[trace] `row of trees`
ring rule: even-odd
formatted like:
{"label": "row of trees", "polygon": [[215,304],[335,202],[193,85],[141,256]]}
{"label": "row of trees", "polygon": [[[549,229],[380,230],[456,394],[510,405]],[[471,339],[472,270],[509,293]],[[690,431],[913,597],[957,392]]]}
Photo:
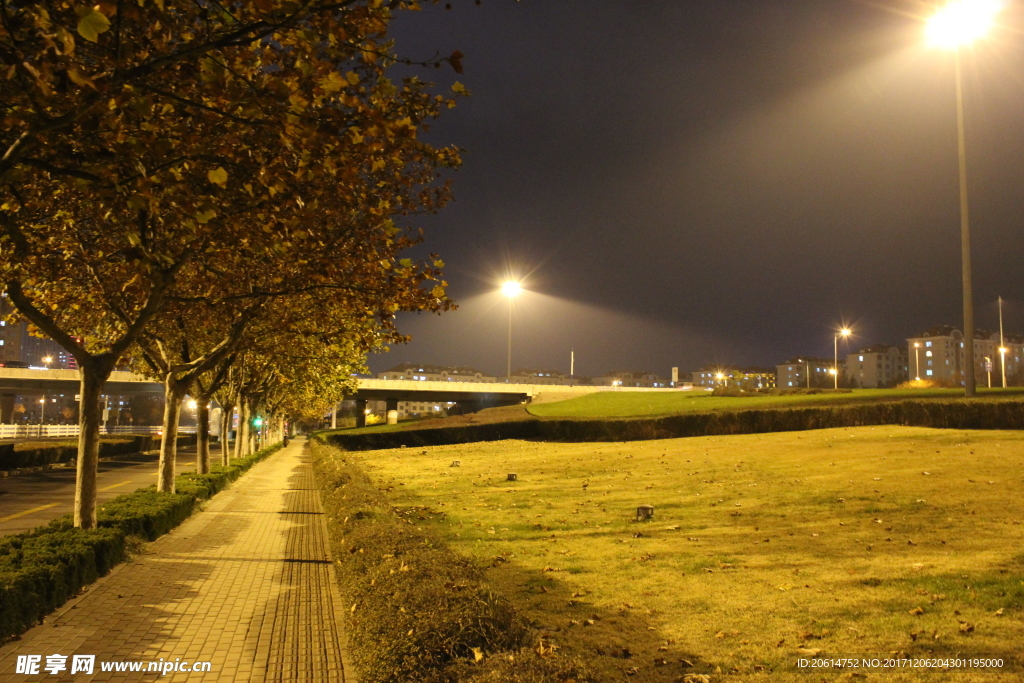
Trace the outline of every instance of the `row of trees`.
{"label": "row of trees", "polygon": [[[259,409],[276,419],[321,412],[341,397],[368,351],[403,340],[393,325],[397,311],[443,311],[450,306],[437,256],[416,262],[402,255],[423,238],[407,226],[409,217],[437,210],[449,197],[440,173],[459,164],[458,150],[424,143],[421,133],[464,89],[440,95],[414,76],[395,83],[386,73],[396,60],[385,33],[395,11],[416,8],[416,0],[261,0],[228,4],[212,0],[110,0],[91,6],[58,0],[0,2],[0,280],[17,312],[75,356],[82,377],[75,525],[94,527],[102,387],[115,367],[124,362],[164,382],[166,402],[158,489],[173,491],[177,417],[186,392],[197,398],[202,435],[210,399],[241,413],[239,449],[247,447],[249,416]],[[209,442],[200,438],[198,467],[209,468]],[[445,61],[460,70],[457,53]]]}

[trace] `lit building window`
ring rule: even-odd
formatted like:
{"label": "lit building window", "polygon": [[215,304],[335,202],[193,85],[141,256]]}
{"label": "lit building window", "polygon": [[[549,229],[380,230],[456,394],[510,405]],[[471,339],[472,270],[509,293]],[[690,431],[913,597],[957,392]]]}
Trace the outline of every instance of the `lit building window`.
{"label": "lit building window", "polygon": [[926,357],[932,357],[932,353],[929,349],[929,351],[926,351]]}
{"label": "lit building window", "polygon": [[926,376],[931,376],[933,373],[931,369],[926,370]]}

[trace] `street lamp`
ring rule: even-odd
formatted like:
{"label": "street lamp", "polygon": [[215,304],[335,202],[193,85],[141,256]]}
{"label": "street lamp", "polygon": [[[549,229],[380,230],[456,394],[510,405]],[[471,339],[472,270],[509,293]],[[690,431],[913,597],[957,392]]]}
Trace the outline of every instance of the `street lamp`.
{"label": "street lamp", "polygon": [[50,356],[46,356],[42,358],[43,365],[44,364],[48,370],[49,368],[50,370],[50,365],[53,361],[53,358]]}
{"label": "street lamp", "polygon": [[920,342],[914,342],[915,352],[915,374],[916,372],[915,380],[920,381],[919,351],[921,346]]}
{"label": "street lamp", "polygon": [[727,388],[728,384],[725,374],[719,371],[716,375],[716,379],[720,382],[724,382],[724,384]]}
{"label": "street lamp", "polygon": [[45,397],[38,400],[41,405],[40,430],[40,436],[42,433],[42,426],[45,422],[45,407],[46,399]]}
{"label": "street lamp", "polygon": [[981,38],[990,30],[1003,3],[999,0],[954,0],[933,15],[926,24],[926,36],[930,44],[954,51],[958,145],[963,300],[964,320],[964,379],[965,397],[976,396],[975,379],[974,338],[975,334],[971,272],[969,216],[967,191],[966,158],[960,48],[967,46]]}
{"label": "street lamp", "polygon": [[845,338],[848,338],[852,331],[848,328],[842,328],[834,337],[834,365],[832,374],[834,375],[834,388],[838,390],[838,338],[841,336]]}
{"label": "street lamp", "polygon": [[516,281],[506,281],[502,286],[502,292],[508,300],[508,326],[507,349],[507,372],[506,376],[507,380],[511,378],[512,340],[512,309],[513,301],[522,291],[521,284]]}
{"label": "street lamp", "polygon": [[1001,360],[1002,388],[1006,388],[1006,367],[1005,355],[1008,350],[1008,347],[1000,347],[999,349]]}

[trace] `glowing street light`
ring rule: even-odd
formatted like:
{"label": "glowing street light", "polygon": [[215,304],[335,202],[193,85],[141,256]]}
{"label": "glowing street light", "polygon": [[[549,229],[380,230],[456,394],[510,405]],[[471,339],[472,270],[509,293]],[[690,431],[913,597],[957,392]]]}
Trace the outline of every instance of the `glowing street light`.
{"label": "glowing street light", "polygon": [[45,397],[38,400],[41,405],[41,410],[40,425],[42,426],[45,422],[45,409],[46,399]]}
{"label": "glowing street light", "polygon": [[502,284],[501,291],[508,300],[508,326],[507,349],[507,378],[511,378],[512,340],[512,311],[513,301],[522,291],[521,283],[509,280]]}
{"label": "glowing street light", "polygon": [[838,390],[838,338],[841,336],[845,338],[848,338],[852,332],[849,328],[842,328],[834,337],[834,364],[832,372],[834,376],[834,388]]}
{"label": "glowing street light", "polygon": [[971,44],[988,34],[995,22],[996,17],[1005,4],[999,0],[954,0],[938,11],[926,23],[926,36],[929,43],[935,46],[950,49],[957,49]]}
{"label": "glowing street light", "polygon": [[994,24],[995,18],[1004,5],[1000,0],[953,0],[933,15],[926,24],[926,39],[932,45],[954,51],[956,91],[961,232],[963,306],[964,312],[964,379],[965,397],[976,396],[975,379],[974,339],[975,333],[971,273],[969,217],[967,191],[966,156],[960,49],[973,43],[986,35]]}
{"label": "glowing street light", "polygon": [[54,359],[50,356],[46,356],[42,358],[43,365],[44,364],[48,370],[49,368],[50,370],[50,366]]}
{"label": "glowing street light", "polygon": [[920,369],[919,360],[920,342],[914,342],[915,352],[915,374],[916,372],[915,380],[920,382]]}

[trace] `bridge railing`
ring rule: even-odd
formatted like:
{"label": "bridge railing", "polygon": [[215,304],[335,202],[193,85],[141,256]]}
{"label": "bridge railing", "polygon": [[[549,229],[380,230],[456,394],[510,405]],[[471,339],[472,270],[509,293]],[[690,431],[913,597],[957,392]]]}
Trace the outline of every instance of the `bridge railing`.
{"label": "bridge railing", "polygon": [[[81,431],[79,425],[9,425],[0,425],[0,439],[56,438],[65,437],[77,437]],[[101,434],[111,435],[122,434],[159,434],[163,431],[161,426],[110,425],[101,428]],[[182,434],[192,434],[196,432],[196,427],[179,427],[178,432]]]}

